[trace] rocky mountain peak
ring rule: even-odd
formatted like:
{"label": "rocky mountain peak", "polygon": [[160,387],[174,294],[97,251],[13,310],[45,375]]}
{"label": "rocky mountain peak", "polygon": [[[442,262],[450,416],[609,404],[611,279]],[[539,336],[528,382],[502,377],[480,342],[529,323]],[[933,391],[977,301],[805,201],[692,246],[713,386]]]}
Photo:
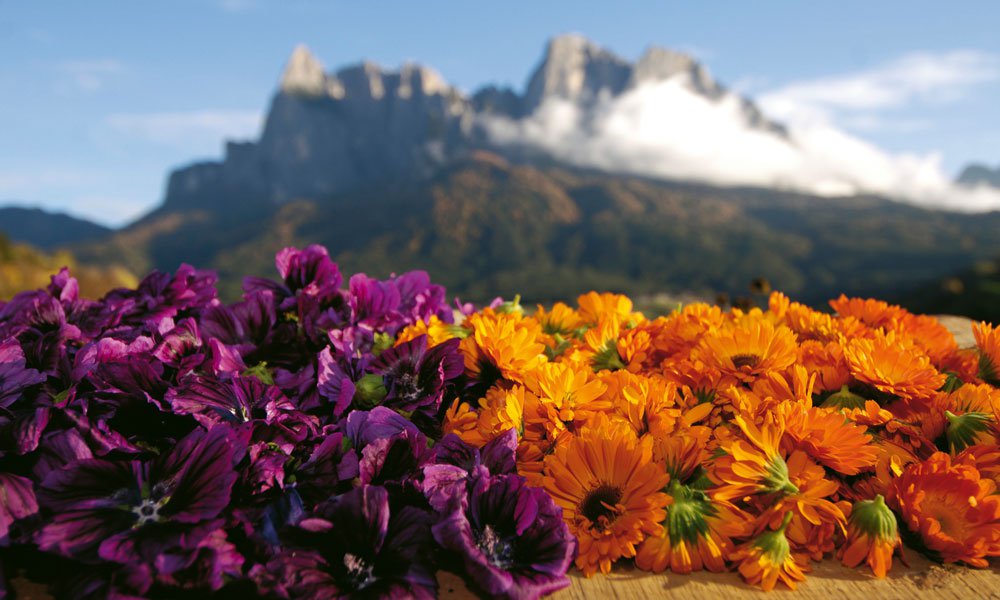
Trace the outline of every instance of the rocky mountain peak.
{"label": "rocky mountain peak", "polygon": [[604,90],[614,95],[621,92],[629,78],[630,68],[628,62],[579,35],[571,34],[553,38],[549,43],[541,64],[537,67],[530,79],[525,94],[525,112],[531,112],[547,98],[554,97],[575,102],[586,103],[594,99]]}
{"label": "rocky mountain peak", "polygon": [[326,90],[326,77],[321,63],[304,44],[300,44],[294,50],[286,65],[285,69],[281,77],[279,87],[280,91],[291,94],[310,95],[322,95]]}
{"label": "rocky mountain peak", "polygon": [[651,81],[660,81],[679,76],[685,76],[693,89],[699,93],[716,99],[725,92],[714,80],[708,72],[695,58],[688,54],[660,47],[649,47],[633,66],[630,85],[634,86]]}

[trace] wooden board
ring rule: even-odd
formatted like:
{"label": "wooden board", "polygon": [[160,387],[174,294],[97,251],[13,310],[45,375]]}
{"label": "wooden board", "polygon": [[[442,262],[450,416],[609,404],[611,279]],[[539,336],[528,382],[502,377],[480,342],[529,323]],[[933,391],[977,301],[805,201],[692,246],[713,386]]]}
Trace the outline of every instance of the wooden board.
{"label": "wooden board", "polygon": [[[989,569],[973,569],[961,566],[933,564],[912,552],[906,552],[909,567],[896,563],[885,579],[876,579],[865,569],[848,569],[831,559],[813,565],[813,571],[807,574],[807,580],[793,592],[779,585],[772,597],[809,600],[846,599],[880,600],[885,599],[913,600],[926,598],[956,600],[1000,599],[1000,564],[995,564]],[[556,600],[651,599],[656,598],[688,599],[721,598],[728,600],[759,600],[767,596],[761,591],[744,583],[736,572],[718,574],[702,572],[686,575],[645,573],[629,566],[617,566],[609,576],[596,575],[588,580],[577,573],[571,574],[572,586],[550,597]],[[439,577],[441,599],[468,600],[475,597],[458,577],[449,573],[442,573]]]}

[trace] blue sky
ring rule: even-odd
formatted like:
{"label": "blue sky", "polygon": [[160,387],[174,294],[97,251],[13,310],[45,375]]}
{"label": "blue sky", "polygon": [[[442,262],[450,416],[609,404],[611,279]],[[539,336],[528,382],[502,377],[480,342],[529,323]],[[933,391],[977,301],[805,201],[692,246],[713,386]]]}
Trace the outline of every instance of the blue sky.
{"label": "blue sky", "polygon": [[219,155],[224,137],[253,138],[287,57],[297,43],[306,43],[329,69],[366,58],[390,67],[412,60],[434,67],[449,81],[468,92],[487,82],[522,87],[551,35],[576,31],[632,60],[649,44],[689,51],[701,59],[721,82],[779,108],[789,99],[821,112],[822,117],[892,153],[940,154],[943,166],[951,174],[970,161],[1000,164],[1000,39],[1000,2],[859,2],[813,3],[799,2],[608,2],[570,1],[482,3],[428,1],[379,3],[297,0],[176,0],[169,2],[0,1],[0,199],[71,212],[110,224],[120,224],[158,204],[169,168]]}

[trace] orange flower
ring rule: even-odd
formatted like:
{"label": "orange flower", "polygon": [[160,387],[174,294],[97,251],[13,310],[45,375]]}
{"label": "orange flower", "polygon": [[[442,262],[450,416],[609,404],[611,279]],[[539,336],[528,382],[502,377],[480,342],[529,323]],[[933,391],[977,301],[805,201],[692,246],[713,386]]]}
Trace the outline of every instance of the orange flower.
{"label": "orange flower", "polygon": [[661,534],[647,537],[639,548],[635,558],[636,565],[641,569],[660,573],[669,567],[673,572],[685,574],[704,569],[714,572],[722,572],[726,570],[725,558],[733,551],[732,537],[746,535],[750,518],[742,511],[730,503],[721,501],[711,501],[705,493],[672,480],[668,490],[671,500],[667,510],[667,517]]}
{"label": "orange flower", "polygon": [[993,481],[982,477],[972,461],[953,461],[947,453],[936,453],[924,462],[912,465],[890,486],[888,500],[890,504],[898,508],[907,527],[920,536],[925,546],[939,555],[944,562],[964,562],[972,566],[983,568],[988,566],[987,557],[1000,555],[1000,496],[994,494],[997,486]]}
{"label": "orange flower", "polygon": [[855,424],[846,418],[838,411],[815,407],[808,408],[801,404],[788,403],[789,409],[785,412],[786,422],[785,436],[795,447],[801,449],[818,462],[844,475],[855,475],[864,469],[874,467],[878,454],[877,448],[872,445],[872,438],[866,434],[866,428]]}
{"label": "orange flower", "polygon": [[663,354],[667,356],[686,356],[690,351],[706,333],[722,326],[726,321],[726,316],[719,307],[701,303],[695,303],[684,306],[680,311],[672,313],[669,317],[657,319],[654,323],[658,325],[653,341],[654,347]]}
{"label": "orange flower", "polygon": [[654,436],[653,451],[654,460],[663,464],[672,481],[687,483],[709,456],[708,445],[712,432],[708,427],[700,426],[686,427],[674,432],[663,432]]}
{"label": "orange flower", "polygon": [[715,367],[724,374],[743,382],[751,383],[756,379],[768,373],[785,369],[795,362],[797,348],[795,336],[788,327],[780,326],[776,328],[766,320],[748,319],[743,323],[714,331],[705,336],[694,351],[695,355],[709,365]]}
{"label": "orange flower", "polygon": [[882,495],[878,495],[872,500],[865,500],[857,502],[853,505],[847,528],[847,538],[839,553],[843,565],[853,568],[857,566],[865,560],[876,577],[883,578],[891,568],[893,554],[897,549],[902,550],[902,545],[898,532],[896,518],[892,511],[886,506]]}
{"label": "orange flower", "polygon": [[733,500],[757,494],[771,494],[782,495],[798,492],[798,488],[790,481],[788,467],[777,448],[783,432],[781,426],[772,424],[759,428],[738,416],[734,419],[749,442],[738,439],[733,440],[723,449],[729,453],[718,458],[714,463],[713,478],[721,485],[713,491],[713,498],[721,500]]}
{"label": "orange flower", "polygon": [[539,330],[537,323],[516,313],[498,313],[485,311],[468,316],[465,324],[473,328],[473,334],[462,340],[460,346],[465,358],[466,373],[472,378],[480,381],[483,391],[501,378],[523,384],[524,374],[545,362],[544,345],[538,341]]}
{"label": "orange flower", "polygon": [[447,409],[442,427],[443,434],[454,433],[467,443],[474,446],[479,447],[487,442],[480,433],[478,427],[478,414],[465,402],[455,399]]}
{"label": "orange flower", "polygon": [[672,432],[681,418],[681,411],[676,406],[678,395],[675,385],[659,378],[634,375],[627,371],[603,372],[598,377],[608,385],[605,397],[610,408],[612,417],[627,422],[640,437],[648,433],[656,434]]}
{"label": "orange flower", "polygon": [[642,313],[632,313],[633,305],[632,300],[623,295],[608,293],[598,294],[595,290],[578,297],[577,301],[579,308],[577,313],[585,325],[596,325],[603,317],[615,316],[623,322],[637,322],[643,319]]}
{"label": "orange flower", "polygon": [[815,560],[820,560],[824,554],[832,550],[834,534],[843,529],[846,518],[842,508],[828,499],[838,491],[839,483],[825,478],[825,470],[800,450],[796,450],[787,457],[788,478],[796,490],[776,498],[763,498],[756,502],[762,509],[757,528],[758,533],[766,526],[776,528],[787,515],[791,515],[790,524],[787,529],[787,536],[798,548],[806,550]]}
{"label": "orange flower", "polygon": [[934,394],[945,382],[946,376],[938,372],[930,363],[929,358],[911,343],[901,338],[894,331],[887,334],[876,334],[872,339],[853,339],[845,346],[844,353],[852,374],[857,380],[869,385],[881,392],[912,402],[928,402]]}
{"label": "orange flower", "polygon": [[816,392],[837,390],[849,384],[851,380],[849,366],[844,356],[842,344],[835,342],[825,344],[814,340],[806,340],[799,345],[797,363],[802,365],[811,373],[816,374]]}
{"label": "orange flower", "polygon": [[910,313],[901,307],[873,299],[849,298],[842,294],[838,299],[829,301],[829,305],[835,310],[840,318],[853,317],[872,328],[883,328],[892,324],[893,320],[900,320]]}
{"label": "orange flower", "polygon": [[499,435],[513,428],[517,431],[519,439],[524,435],[526,414],[537,410],[538,399],[521,385],[515,385],[510,388],[495,386],[488,390],[485,397],[479,400],[480,407],[478,413],[477,430],[482,439],[489,442]]}
{"label": "orange flower", "polygon": [[556,302],[552,307],[550,311],[546,311],[542,305],[537,305],[537,312],[532,316],[541,326],[544,333],[548,335],[560,335],[566,337],[571,336],[575,331],[583,325],[583,321],[576,312],[566,304],[561,302]]}
{"label": "orange flower", "polygon": [[564,431],[573,431],[587,421],[597,412],[608,411],[610,404],[601,399],[607,385],[594,377],[592,371],[576,368],[572,365],[564,363],[546,363],[526,375],[525,380],[528,389],[537,396],[539,407],[537,422],[543,422],[549,434],[553,439]]}
{"label": "orange flower", "polygon": [[791,519],[791,514],[787,514],[779,529],[762,533],[736,550],[730,557],[731,562],[738,563],[738,571],[747,583],[759,586],[766,591],[771,591],[779,580],[792,590],[796,589],[797,583],[805,580],[804,570],[806,566],[804,558],[794,556],[784,532]]}
{"label": "orange flower", "polygon": [[419,321],[406,327],[398,333],[394,344],[398,345],[426,334],[428,347],[432,347],[455,337],[464,337],[468,335],[469,331],[460,325],[455,325],[443,322],[437,315],[432,315],[428,321]]}
{"label": "orange flower", "polygon": [[980,354],[979,369],[980,377],[992,385],[1000,386],[1000,328],[995,328],[989,324],[983,322],[973,325],[973,332],[976,340],[976,344]]}
{"label": "orange flower", "polygon": [[670,477],[652,460],[651,439],[640,441],[628,427],[613,424],[603,415],[599,415],[591,424],[545,459],[544,488],[563,509],[563,517],[579,542],[576,565],[589,577],[599,570],[607,574],[618,557],[634,557],[637,545],[648,535],[660,535],[669,497],[662,492]]}

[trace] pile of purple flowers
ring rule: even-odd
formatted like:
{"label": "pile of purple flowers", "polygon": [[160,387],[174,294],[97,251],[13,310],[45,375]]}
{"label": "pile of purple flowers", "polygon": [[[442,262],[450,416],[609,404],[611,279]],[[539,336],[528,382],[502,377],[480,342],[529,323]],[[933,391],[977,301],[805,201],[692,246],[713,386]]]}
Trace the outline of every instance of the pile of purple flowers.
{"label": "pile of purple flowers", "polygon": [[420,271],[380,280],[357,274],[344,286],[341,274],[322,246],[284,249],[275,259],[282,281],[246,278],[242,301],[227,306],[217,298],[214,274],[183,265],[173,275],[153,272],[133,290],[114,290],[97,302],[79,298],[77,283],[64,268],[45,290],[22,293],[0,307],[0,599],[11,594],[14,576],[41,583],[57,598],[178,597],[181,592],[214,597],[326,598],[437,595],[437,570],[456,571],[480,594],[502,597],[535,597],[564,587],[577,546],[550,497],[515,474],[516,431],[478,449],[440,431],[445,404],[469,387],[457,339],[429,348],[425,336],[394,345],[396,334],[404,327],[435,316],[450,324],[454,317],[443,290]]}

